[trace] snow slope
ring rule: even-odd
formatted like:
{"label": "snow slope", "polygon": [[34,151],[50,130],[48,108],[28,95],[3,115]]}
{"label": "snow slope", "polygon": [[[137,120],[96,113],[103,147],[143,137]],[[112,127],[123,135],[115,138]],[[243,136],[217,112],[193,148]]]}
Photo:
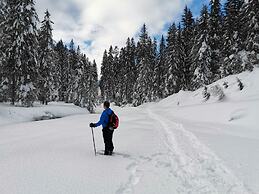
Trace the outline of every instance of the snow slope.
{"label": "snow slope", "polygon": [[[249,192],[259,193],[259,126],[258,122],[259,118],[259,88],[257,85],[259,82],[259,69],[257,68],[252,72],[245,72],[238,75],[230,76],[210,85],[208,88],[217,84],[223,87],[223,82],[228,82],[229,87],[224,89],[225,99],[219,102],[216,98],[211,97],[208,101],[204,101],[202,94],[203,88],[193,92],[184,92],[182,91],[175,95],[169,97],[152,106],[151,110],[162,117],[169,122],[174,122],[181,126],[181,130],[188,132],[192,136],[199,139],[200,143],[204,144],[223,160],[225,165],[242,181]],[[237,84],[236,76],[244,83],[244,89],[240,91]]]}
{"label": "snow slope", "polygon": [[[21,123],[11,123],[0,126],[0,192],[6,194],[29,194],[38,193],[69,194],[73,193],[92,194],[124,194],[129,193],[142,194],[195,193],[193,194],[208,193],[219,194],[230,193],[234,194],[259,193],[259,128],[257,123],[259,102],[259,91],[255,85],[259,80],[259,72],[257,68],[251,73],[245,72],[237,76],[245,83],[245,88],[241,91],[237,89],[235,75],[217,82],[221,85],[225,81],[229,81],[229,88],[224,90],[227,98],[219,103],[214,97],[204,103],[202,96],[202,89],[194,92],[180,92],[157,103],[149,103],[136,108],[130,107],[124,108],[112,107],[120,117],[120,128],[114,132],[115,156],[94,156],[92,142],[91,130],[88,126],[90,122],[98,120],[100,114],[84,114],[69,116],[60,119]],[[103,150],[103,143],[101,129],[96,128],[95,135],[97,150]]]}

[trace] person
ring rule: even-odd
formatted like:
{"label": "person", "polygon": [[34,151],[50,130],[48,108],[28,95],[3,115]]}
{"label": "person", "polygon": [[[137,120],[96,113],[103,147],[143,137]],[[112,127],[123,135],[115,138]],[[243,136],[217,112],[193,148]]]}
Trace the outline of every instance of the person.
{"label": "person", "polygon": [[104,111],[103,111],[99,120],[97,123],[90,123],[90,127],[97,127],[101,125],[102,125],[103,129],[102,128],[104,142],[105,146],[104,156],[105,155],[112,155],[113,153],[114,148],[112,138],[113,138],[113,134],[114,130],[111,130],[108,125],[109,125],[109,120],[110,116],[112,113],[113,112],[110,107],[110,103],[107,101],[106,100],[103,104]]}

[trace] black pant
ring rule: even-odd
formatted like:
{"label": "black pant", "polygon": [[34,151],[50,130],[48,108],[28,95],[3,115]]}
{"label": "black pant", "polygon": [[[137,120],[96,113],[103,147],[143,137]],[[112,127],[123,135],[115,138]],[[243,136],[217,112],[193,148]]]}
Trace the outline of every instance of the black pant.
{"label": "black pant", "polygon": [[105,145],[105,152],[112,151],[113,151],[114,148],[112,140],[113,134],[113,130],[111,130],[108,128],[103,128],[103,137]]}

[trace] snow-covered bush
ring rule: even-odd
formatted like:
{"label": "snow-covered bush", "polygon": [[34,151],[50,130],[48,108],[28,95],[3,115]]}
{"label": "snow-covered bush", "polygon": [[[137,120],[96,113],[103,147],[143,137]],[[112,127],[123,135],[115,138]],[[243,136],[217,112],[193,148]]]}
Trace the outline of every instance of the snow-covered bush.
{"label": "snow-covered bush", "polygon": [[210,93],[209,93],[207,88],[205,85],[203,92],[202,91],[203,97],[205,100],[206,102],[210,97]]}
{"label": "snow-covered bush", "polygon": [[211,95],[218,98],[218,100],[220,100],[224,99],[225,95],[223,90],[218,84],[213,86],[212,86],[209,91]]}
{"label": "snow-covered bush", "polygon": [[241,90],[245,87],[244,86],[240,79],[237,77],[237,82],[240,90]]}

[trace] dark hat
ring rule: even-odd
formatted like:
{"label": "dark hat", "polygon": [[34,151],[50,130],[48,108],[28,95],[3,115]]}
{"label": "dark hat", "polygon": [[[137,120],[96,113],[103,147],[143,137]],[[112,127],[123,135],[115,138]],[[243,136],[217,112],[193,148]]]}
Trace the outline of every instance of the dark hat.
{"label": "dark hat", "polygon": [[111,107],[110,106],[110,102],[108,101],[106,101],[102,104],[107,108]]}

